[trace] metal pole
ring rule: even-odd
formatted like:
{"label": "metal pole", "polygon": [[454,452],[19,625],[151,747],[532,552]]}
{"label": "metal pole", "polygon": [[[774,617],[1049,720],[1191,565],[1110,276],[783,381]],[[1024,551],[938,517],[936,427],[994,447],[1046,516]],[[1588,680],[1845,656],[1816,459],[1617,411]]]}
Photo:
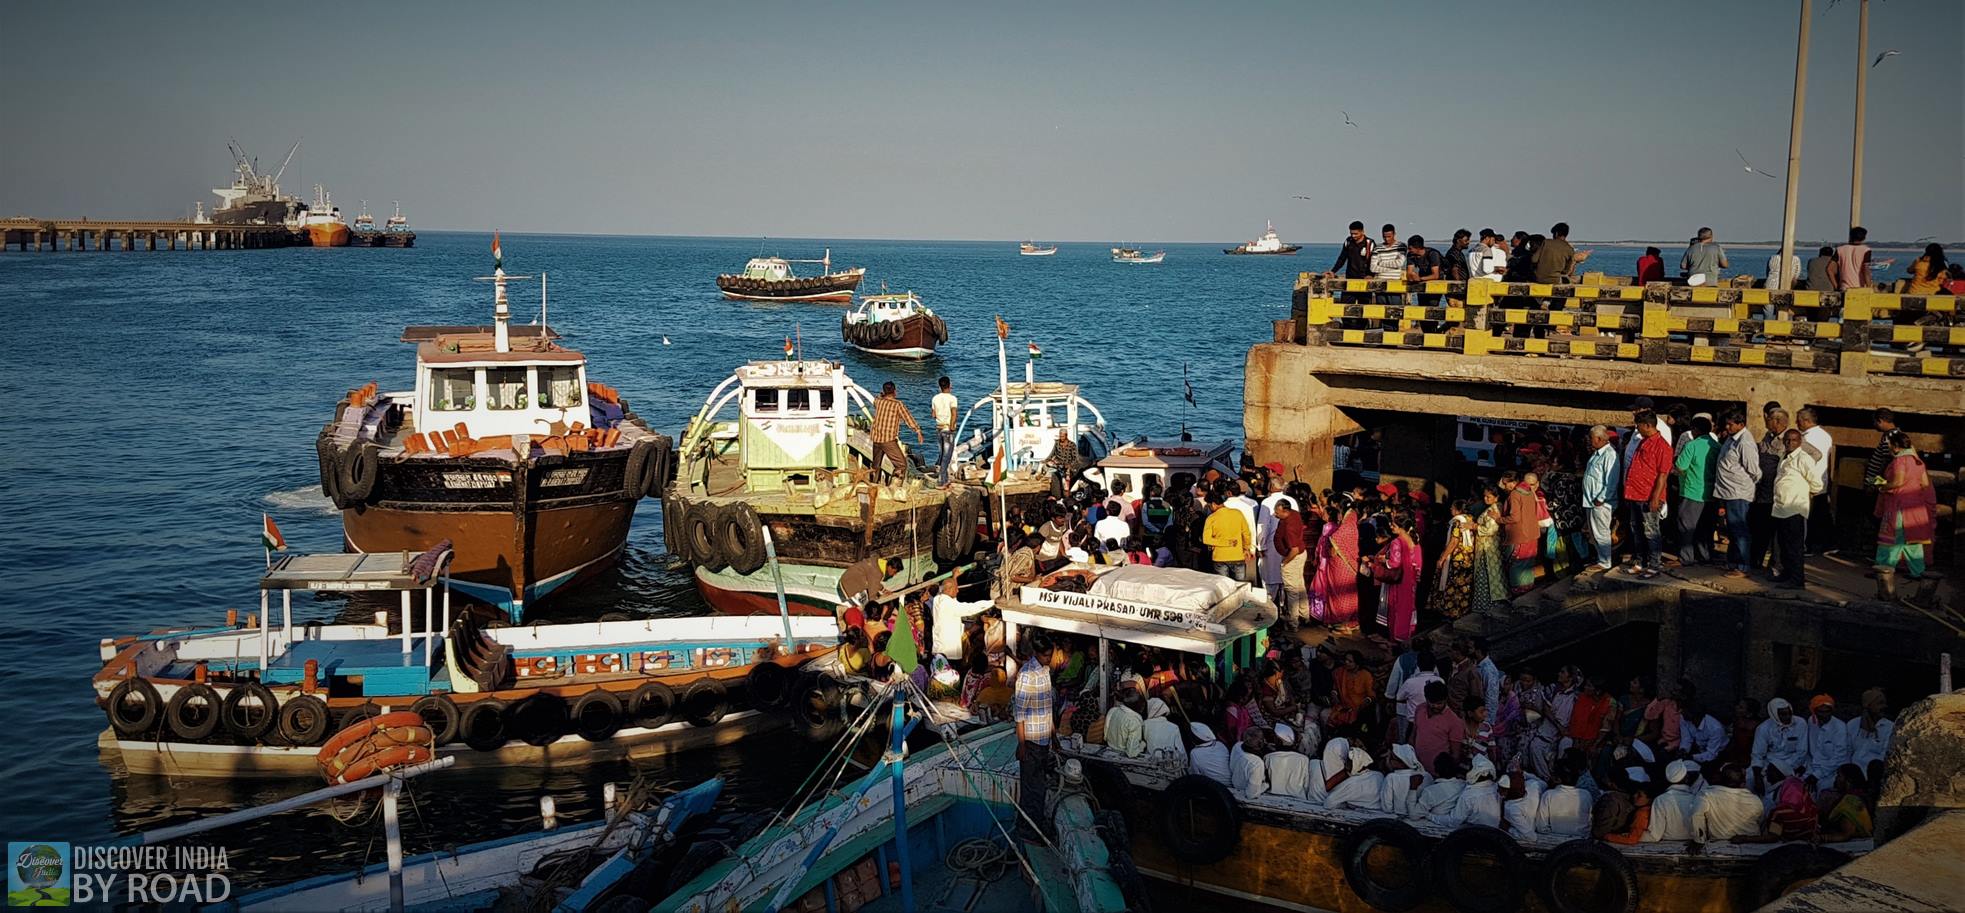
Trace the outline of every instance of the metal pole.
{"label": "metal pole", "polygon": [[[782,577],[781,567],[776,555],[774,539],[767,524],[761,524],[768,562],[771,568],[779,613],[784,627],[785,649],[788,653],[795,651],[795,644]],[[662,509],[667,510],[669,506],[665,503]]]}
{"label": "metal pole", "polygon": [[152,845],[260,819],[341,796],[365,791],[392,781],[405,779],[448,768],[456,763],[456,756],[445,756],[418,765],[316,790],[265,805],[132,835],[117,841],[116,845]]}
{"label": "metal pole", "polygon": [[1849,226],[1853,228],[1861,224],[1863,183],[1867,74],[1870,68],[1866,51],[1870,0],[1860,0],[1859,13],[1857,65],[1855,91],[1851,188]]}
{"label": "metal pole", "polygon": [[541,332],[541,340],[544,341],[550,335],[547,311],[547,275],[543,269],[540,274],[541,288],[541,314],[540,318]]}
{"label": "metal pole", "polygon": [[270,605],[268,591],[262,588],[260,592],[260,605],[257,620],[259,631],[259,667],[262,677],[264,676],[270,659],[269,628],[269,620]]}
{"label": "metal pole", "polygon": [[410,590],[400,590],[401,651],[404,656],[408,656],[412,651],[411,615],[412,611]]}
{"label": "metal pole", "polygon": [[382,803],[390,898],[390,910],[394,913],[399,913],[405,908],[405,896],[403,876],[403,854],[398,807],[401,784],[400,779],[391,779],[384,787]]}
{"label": "metal pole", "polygon": [[916,910],[914,903],[905,798],[904,740],[907,730],[905,724],[906,700],[897,698],[893,702],[891,724],[892,739],[888,756],[892,764],[893,810],[896,858],[900,867],[900,885],[901,909],[905,911]]}
{"label": "metal pole", "polygon": [[1799,31],[1791,116],[1790,139],[1786,177],[1781,245],[1775,272],[1778,289],[1791,289],[1792,283],[1789,274],[1789,264],[1794,255],[1795,225],[1798,196],[1798,183],[1805,102],[1805,89],[1810,33],[1812,0],[1802,0],[1800,6]]}
{"label": "metal pole", "polygon": [[1939,693],[1949,693],[1953,690],[1952,685],[1951,655],[1948,651],[1940,654],[1940,684]]}
{"label": "metal pole", "polygon": [[1102,633],[1098,640],[1098,655],[1099,705],[1101,713],[1111,710],[1109,677],[1105,670],[1110,669],[1109,650],[1109,641]]}
{"label": "metal pole", "polygon": [[282,589],[283,618],[283,629],[288,649],[292,649],[293,640],[293,628],[291,594],[291,589]]}

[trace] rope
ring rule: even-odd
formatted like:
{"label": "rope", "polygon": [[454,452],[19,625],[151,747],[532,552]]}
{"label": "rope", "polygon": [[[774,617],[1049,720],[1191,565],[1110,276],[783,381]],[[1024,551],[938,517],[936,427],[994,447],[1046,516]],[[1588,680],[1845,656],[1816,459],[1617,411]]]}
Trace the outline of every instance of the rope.
{"label": "rope", "polygon": [[[1020,866],[1033,884],[1039,880],[1033,866],[1017,846],[1017,841],[994,815],[990,815],[991,821],[1017,859]],[[963,764],[957,749],[969,747],[958,737],[945,739],[944,744],[949,748],[949,756],[970,787],[980,794],[982,790],[975,778],[976,773]],[[1018,818],[1028,823],[1031,832],[1037,835],[1038,840],[1055,851],[1056,846],[1037,823],[1024,813],[1021,802],[1013,806]],[[931,708],[924,693],[910,681],[905,684],[908,699],[917,703],[925,717],[932,718]]]}

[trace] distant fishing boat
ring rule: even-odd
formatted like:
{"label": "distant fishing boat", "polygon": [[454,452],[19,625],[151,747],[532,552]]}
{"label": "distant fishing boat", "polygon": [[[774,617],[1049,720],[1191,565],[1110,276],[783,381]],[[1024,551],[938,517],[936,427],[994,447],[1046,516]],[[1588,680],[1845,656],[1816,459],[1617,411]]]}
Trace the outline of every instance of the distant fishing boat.
{"label": "distant fishing boat", "polygon": [[[865,268],[859,267],[835,272],[831,270],[830,252],[827,248],[823,257],[816,260],[793,260],[775,257],[750,258],[741,274],[720,274],[715,282],[726,299],[757,301],[807,301],[851,303],[855,292],[865,273]],[[811,277],[797,277],[790,266],[794,263],[817,263],[822,265],[822,274]]]}
{"label": "distant fishing boat", "polygon": [[394,201],[394,214],[386,220],[384,230],[381,236],[382,246],[407,248],[414,246],[416,234],[409,226],[406,218],[402,215],[399,201]]}
{"label": "distant fishing boat", "polygon": [[1286,244],[1281,241],[1271,222],[1266,222],[1266,232],[1258,239],[1230,248],[1224,249],[1224,253],[1232,255],[1293,255],[1301,249],[1301,245]]}
{"label": "distant fishing boat", "polygon": [[1054,245],[1048,246],[1041,246],[1033,242],[1022,242],[1019,252],[1023,256],[1051,256],[1056,254],[1058,248]]}
{"label": "distant fishing boat", "polygon": [[1157,251],[1147,254],[1138,249],[1127,247],[1116,247],[1111,249],[1113,262],[1144,264],[1156,264],[1162,262],[1165,256],[1165,251]]}
{"label": "distant fishing boat", "polygon": [[946,323],[924,304],[918,296],[910,291],[902,294],[883,294],[862,298],[858,306],[842,317],[842,335],[847,347],[873,354],[906,359],[924,359],[934,355],[936,347],[948,339]]}
{"label": "distant fishing boat", "polygon": [[365,199],[360,204],[360,211],[353,224],[352,235],[349,246],[362,247],[380,246],[381,237],[367,208]]}

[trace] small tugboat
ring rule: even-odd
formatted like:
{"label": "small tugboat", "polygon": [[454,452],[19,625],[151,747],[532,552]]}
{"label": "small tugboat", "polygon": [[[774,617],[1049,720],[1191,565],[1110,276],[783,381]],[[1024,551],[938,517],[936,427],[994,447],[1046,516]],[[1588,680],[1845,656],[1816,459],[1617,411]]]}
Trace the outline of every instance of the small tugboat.
{"label": "small tugboat", "polygon": [[300,221],[301,231],[305,234],[308,244],[314,247],[344,247],[350,244],[352,234],[347,223],[343,220],[339,208],[332,205],[331,196],[318,183],[315,187],[315,203],[305,211]]}
{"label": "small tugboat", "polygon": [[857,307],[842,317],[842,335],[848,347],[872,354],[905,359],[924,359],[933,356],[938,345],[948,340],[946,323],[910,291],[903,294],[882,294],[863,298]]}
{"label": "small tugboat", "polygon": [[1058,249],[1055,245],[1041,246],[1033,242],[1023,242],[1020,246],[1020,256],[1035,256],[1042,257],[1055,255]]}
{"label": "small tugboat", "polygon": [[394,205],[394,213],[385,222],[385,227],[382,236],[382,245],[388,247],[408,248],[414,246],[416,235],[409,227],[407,220],[401,213],[399,201],[392,201]]}
{"label": "small tugboat", "polygon": [[[828,248],[819,260],[792,260],[774,257],[762,257],[750,259],[742,273],[718,275],[716,283],[726,299],[754,301],[803,301],[851,303],[866,270],[862,266],[835,272],[831,268],[830,252]],[[822,265],[822,274],[810,277],[797,277],[792,270],[792,263],[817,263]]]}
{"label": "small tugboat", "polygon": [[375,247],[381,245],[381,234],[376,228],[372,217],[367,209],[365,199],[360,204],[360,211],[353,224],[349,246],[358,247]]}
{"label": "small tugboat", "polygon": [[[1097,463],[1107,455],[1112,443],[1105,419],[1096,406],[1083,396],[1076,384],[1034,380],[1034,362],[1026,362],[1025,380],[997,388],[975,402],[959,423],[951,468],[952,478],[964,484],[990,485],[983,512],[991,528],[999,528],[1006,517],[1041,506],[1047,497],[1071,484],[1077,469]],[[998,430],[1007,424],[1007,448],[1000,473],[995,471]]]}
{"label": "small tugboat", "polygon": [[1301,245],[1287,244],[1283,243],[1274,229],[1272,223],[1267,223],[1264,235],[1257,239],[1235,247],[1224,249],[1224,253],[1232,255],[1293,255],[1301,249]]}
{"label": "small tugboat", "polygon": [[1113,262],[1140,264],[1154,264],[1161,263],[1164,259],[1165,251],[1157,251],[1147,254],[1138,249],[1127,247],[1116,247],[1111,249]]}
{"label": "small tugboat", "polygon": [[624,546],[633,511],[641,498],[660,494],[670,474],[671,439],[649,430],[614,389],[589,380],[583,354],[561,346],[543,318],[536,326],[511,326],[501,250],[494,237],[495,323],[491,326],[427,326],[407,328],[401,339],[418,345],[413,391],[379,393],[371,383],[345,397],[317,441],[322,491],[340,508],[349,548],[364,552],[422,550],[443,539],[456,543],[455,575],[457,588],[522,620],[526,605],[612,564]]}
{"label": "small tugboat", "polygon": [[970,559],[983,499],[980,486],[933,487],[912,472],[904,480],[875,481],[867,432],[873,397],[850,378],[838,362],[798,359],[788,342],[785,361],[748,361],[712,391],[681,437],[678,474],[664,496],[664,540],[671,552],[693,565],[699,591],[712,607],[727,614],[777,614],[780,594],[793,613],[831,616],[842,599],[839,586],[845,568],[867,559],[890,559],[900,565],[899,580],[905,586],[935,575],[938,560],[952,564]]}
{"label": "small tugboat", "polygon": [[[494,628],[450,607],[450,543],[424,553],[279,555],[259,580],[259,611],[241,623],[235,610],[219,626],[102,639],[92,689],[110,724],[98,742],[132,771],[194,776],[257,777],[312,775],[334,756],[332,735],[358,722],[406,710],[421,718],[419,740],[430,756],[476,767],[541,766],[641,757],[728,741],[785,724],[794,712],[789,698],[810,682],[804,671],[826,668],[839,634],[831,618],[665,618]],[[294,619],[295,591],[333,593],[381,607],[374,623],[328,624]]]}

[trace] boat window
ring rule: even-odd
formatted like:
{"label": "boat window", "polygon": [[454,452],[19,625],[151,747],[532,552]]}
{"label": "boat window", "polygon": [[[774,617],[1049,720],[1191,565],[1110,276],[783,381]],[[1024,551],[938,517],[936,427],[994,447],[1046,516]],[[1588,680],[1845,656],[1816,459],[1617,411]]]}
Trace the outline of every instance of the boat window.
{"label": "boat window", "polygon": [[539,367],[538,371],[540,402],[542,406],[552,408],[568,408],[577,406],[582,402],[578,367]]}
{"label": "boat window", "polygon": [[830,389],[820,389],[818,397],[819,403],[818,410],[829,414],[833,409],[833,391]]}
{"label": "boat window", "polygon": [[774,413],[779,411],[780,392],[778,388],[758,388],[753,391],[753,411],[760,413]]}
{"label": "boat window", "polygon": [[521,368],[491,368],[486,370],[488,405],[492,410],[513,410],[525,408],[527,404],[527,369]]}
{"label": "boat window", "polygon": [[805,412],[810,410],[811,391],[807,389],[792,389],[787,391],[787,412]]}
{"label": "boat window", "polygon": [[433,369],[430,373],[430,408],[434,411],[465,411],[475,407],[475,369],[462,368],[458,369]]}

